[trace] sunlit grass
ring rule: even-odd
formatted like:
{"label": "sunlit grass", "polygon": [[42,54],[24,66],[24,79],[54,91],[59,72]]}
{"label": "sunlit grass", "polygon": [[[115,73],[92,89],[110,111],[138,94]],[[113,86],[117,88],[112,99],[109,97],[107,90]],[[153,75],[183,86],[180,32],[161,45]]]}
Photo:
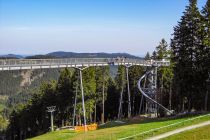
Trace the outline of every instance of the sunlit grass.
{"label": "sunlit grass", "polygon": [[[64,140],[68,139],[75,140],[94,140],[92,139],[99,140],[114,140],[125,137],[138,134],[152,129],[161,127],[175,123],[189,119],[189,116],[188,118],[174,119],[156,119],[152,121],[141,121],[137,123],[131,123],[127,122],[126,124],[121,125],[113,123],[114,124],[110,123],[102,128],[95,131],[91,131],[84,133],[76,133],[69,130],[55,131],[57,132],[48,133],[34,138],[31,140],[43,140],[47,139],[56,140]],[[159,134],[172,130],[186,126],[209,120],[210,120],[210,116],[205,116],[207,117],[200,118],[195,120],[189,121],[179,124],[165,128],[148,133],[143,135],[139,135],[131,138],[132,139],[144,139],[144,138]]]}

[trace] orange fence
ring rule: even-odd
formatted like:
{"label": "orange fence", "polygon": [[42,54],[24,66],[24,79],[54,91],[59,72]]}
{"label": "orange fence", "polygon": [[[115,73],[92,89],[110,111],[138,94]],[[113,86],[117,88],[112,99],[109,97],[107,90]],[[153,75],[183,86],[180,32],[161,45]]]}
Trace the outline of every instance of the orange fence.
{"label": "orange fence", "polygon": [[[95,124],[87,125],[86,124],[87,130],[87,131],[96,130],[98,127],[98,125],[94,123]],[[78,132],[85,131],[85,126],[75,126],[75,131]]]}

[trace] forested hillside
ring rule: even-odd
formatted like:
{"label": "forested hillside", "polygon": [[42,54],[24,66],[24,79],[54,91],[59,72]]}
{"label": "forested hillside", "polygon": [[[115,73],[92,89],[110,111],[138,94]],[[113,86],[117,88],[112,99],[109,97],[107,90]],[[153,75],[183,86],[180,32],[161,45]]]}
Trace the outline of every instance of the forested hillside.
{"label": "forested hillside", "polygon": [[[40,69],[42,70],[36,69],[38,70],[31,70],[11,71],[1,71],[0,74],[1,79],[0,84],[0,114],[5,120],[9,120],[9,116],[13,109],[16,109],[18,105],[22,104],[26,104],[31,98],[33,94],[37,93],[41,84],[44,82],[49,82],[53,80],[57,81],[59,76],[60,76],[60,71],[62,71],[62,69]],[[113,66],[110,70],[110,74],[113,78],[116,75],[117,67]],[[5,127],[7,125],[1,124],[1,125]]]}
{"label": "forested hillside", "polygon": [[59,76],[59,69],[44,69],[42,70],[32,70],[12,71],[1,71],[0,74],[1,79],[0,84],[0,115],[4,117],[2,118],[8,119],[10,114],[11,113],[13,109],[16,109],[17,104],[23,104],[28,102],[28,101],[31,97],[37,90],[41,84],[42,82],[47,81],[53,80],[57,80]]}
{"label": "forested hillside", "polygon": [[79,58],[114,58],[119,57],[134,58],[141,58],[127,53],[80,53],[68,52],[64,52],[60,51],[58,52],[54,52],[46,54],[46,56],[51,56],[59,58],[76,58],[74,57]]}

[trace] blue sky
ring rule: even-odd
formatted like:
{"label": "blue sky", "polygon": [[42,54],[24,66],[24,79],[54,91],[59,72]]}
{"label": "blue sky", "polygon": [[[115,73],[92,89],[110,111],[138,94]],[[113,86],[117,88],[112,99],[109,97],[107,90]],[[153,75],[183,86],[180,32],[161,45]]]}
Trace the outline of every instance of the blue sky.
{"label": "blue sky", "polygon": [[[188,4],[188,0],[0,0],[0,54],[16,53],[17,54],[43,54],[54,51],[88,52],[125,52],[140,56],[143,56],[147,51],[152,52],[162,38],[165,38],[169,43],[173,29],[182,15],[186,5]],[[206,0],[198,0],[198,5],[200,9],[206,2]]]}

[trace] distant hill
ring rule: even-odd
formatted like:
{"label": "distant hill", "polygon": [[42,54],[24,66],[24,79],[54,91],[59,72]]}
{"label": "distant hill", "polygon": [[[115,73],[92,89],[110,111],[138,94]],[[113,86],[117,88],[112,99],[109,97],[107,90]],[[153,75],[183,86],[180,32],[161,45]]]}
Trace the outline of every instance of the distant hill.
{"label": "distant hill", "polygon": [[0,58],[12,58],[16,59],[19,58],[17,59],[24,58],[22,55],[11,54],[8,54],[6,55],[0,55]]}
{"label": "distant hill", "polygon": [[13,54],[1,55],[0,54],[0,59],[23,59],[21,58],[30,59],[43,59],[60,58],[114,58],[121,57],[132,58],[136,58],[141,59],[141,57],[136,56],[126,53],[102,53],[104,52],[100,53],[80,53],[70,52],[59,51],[55,52],[52,52],[47,54],[41,55],[37,55],[25,56]]}
{"label": "distant hill", "polygon": [[59,58],[114,58],[119,57],[134,58],[141,58],[133,55],[131,55],[127,53],[81,53],[67,52],[59,51],[57,52],[48,53],[47,56],[53,56]]}
{"label": "distant hill", "polygon": [[48,59],[57,58],[57,57],[49,55],[36,55],[32,56],[28,56],[24,58],[26,59]]}

